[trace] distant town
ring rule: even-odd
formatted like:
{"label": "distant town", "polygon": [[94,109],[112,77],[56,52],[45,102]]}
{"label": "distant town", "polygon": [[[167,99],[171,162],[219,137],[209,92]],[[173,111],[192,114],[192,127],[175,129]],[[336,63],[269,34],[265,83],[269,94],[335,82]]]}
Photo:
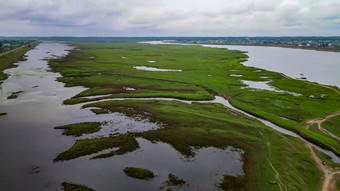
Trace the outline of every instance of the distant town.
{"label": "distant town", "polygon": [[311,49],[318,50],[333,51],[340,52],[340,36],[323,37],[305,36],[299,37],[20,37],[22,38],[14,37],[0,37],[0,53],[2,53],[19,47],[24,45],[28,45],[37,40],[54,41],[85,41],[108,42],[133,41],[161,41],[181,43],[196,44],[219,44],[236,45],[259,46],[273,46],[294,48]]}
{"label": "distant town", "polygon": [[18,40],[4,39],[0,39],[0,53],[3,53],[20,47],[25,46],[30,46],[33,41],[34,43],[34,40]]}
{"label": "distant town", "polygon": [[201,37],[203,38],[191,39],[184,39],[176,40],[175,42],[183,43],[198,44],[221,44],[238,45],[261,46],[274,46],[300,48],[312,49],[323,50],[336,51],[340,51],[340,37],[225,37],[217,38],[213,37],[209,38]]}

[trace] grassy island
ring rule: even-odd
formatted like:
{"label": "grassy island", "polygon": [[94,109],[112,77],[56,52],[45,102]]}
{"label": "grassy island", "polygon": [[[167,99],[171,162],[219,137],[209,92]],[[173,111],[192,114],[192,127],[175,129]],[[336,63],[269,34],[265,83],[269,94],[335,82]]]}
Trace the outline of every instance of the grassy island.
{"label": "grassy island", "polygon": [[126,175],[134,178],[147,180],[155,177],[154,173],[151,171],[147,169],[131,167],[126,167],[124,170],[124,172]]}
{"label": "grassy island", "polygon": [[71,135],[76,137],[81,136],[84,134],[88,134],[92,133],[97,132],[100,130],[101,123],[97,122],[83,122],[85,123],[80,123],[72,124],[61,126],[55,127],[55,129],[62,129],[64,135]]}
{"label": "grassy island", "polygon": [[63,182],[62,185],[63,190],[66,191],[94,191],[94,190],[83,185],[66,182]]}

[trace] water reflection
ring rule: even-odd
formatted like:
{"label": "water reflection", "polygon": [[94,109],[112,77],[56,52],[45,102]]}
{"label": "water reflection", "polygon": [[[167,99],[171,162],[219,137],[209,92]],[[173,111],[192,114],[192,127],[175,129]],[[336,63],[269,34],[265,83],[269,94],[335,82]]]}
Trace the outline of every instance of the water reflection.
{"label": "water reflection", "polygon": [[140,66],[134,66],[133,68],[137,69],[138,70],[153,71],[176,71],[180,72],[183,70],[169,69],[161,69],[154,67]]}
{"label": "water reflection", "polygon": [[248,86],[244,87],[241,88],[250,88],[263,90],[267,90],[276,92],[281,93],[287,93],[296,96],[300,96],[303,94],[299,94],[295,92],[287,91],[282,90],[268,84],[272,81],[255,81],[243,80],[239,80],[246,85]]}

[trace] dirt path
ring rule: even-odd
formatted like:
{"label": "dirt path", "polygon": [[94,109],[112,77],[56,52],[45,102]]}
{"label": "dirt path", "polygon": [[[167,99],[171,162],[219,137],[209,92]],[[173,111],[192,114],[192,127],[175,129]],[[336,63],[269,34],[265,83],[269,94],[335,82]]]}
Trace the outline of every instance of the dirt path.
{"label": "dirt path", "polygon": [[22,48],[26,46],[20,46],[20,47],[10,50],[6,52],[0,54],[0,56],[10,53],[14,51]]}
{"label": "dirt path", "polygon": [[271,154],[271,147],[270,143],[265,137],[260,130],[258,130],[262,137],[267,140],[268,155],[267,160],[273,170],[275,174],[275,176],[278,182],[278,184],[280,191],[281,191],[285,190],[286,191],[286,187],[285,189],[283,186],[284,184],[282,182],[280,176],[280,174],[273,165],[269,158],[270,158]]}
{"label": "dirt path", "polygon": [[317,124],[319,129],[323,132],[329,135],[338,140],[340,140],[340,137],[337,136],[333,134],[327,130],[322,127],[321,124],[328,119],[335,116],[340,115],[340,111],[334,113],[324,117],[325,118],[319,119],[313,119],[306,122],[307,123],[309,124],[308,129],[309,127],[309,126],[313,124]]}
{"label": "dirt path", "polygon": [[318,168],[324,173],[324,178],[321,191],[335,191],[335,182],[334,175],[338,173],[340,173],[340,170],[334,170],[330,168],[326,165],[324,165],[322,164],[322,160],[316,155],[311,145],[307,143],[306,142],[307,147],[311,150],[311,155],[313,159],[314,159],[316,163]]}

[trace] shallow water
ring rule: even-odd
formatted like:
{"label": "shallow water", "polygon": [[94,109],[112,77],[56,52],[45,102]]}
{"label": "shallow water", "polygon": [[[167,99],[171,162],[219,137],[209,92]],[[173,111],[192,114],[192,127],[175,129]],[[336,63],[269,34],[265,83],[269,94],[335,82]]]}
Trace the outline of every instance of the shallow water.
{"label": "shallow water", "polygon": [[236,74],[231,74],[228,76],[237,77],[242,77],[244,75]]}
{"label": "shallow water", "polygon": [[250,88],[264,90],[272,91],[280,93],[287,93],[296,96],[300,96],[303,94],[299,94],[295,92],[288,91],[282,90],[268,84],[272,81],[255,81],[243,80],[239,80],[243,83],[248,86],[244,87],[245,88]]}
{"label": "shallow water", "polygon": [[138,70],[153,71],[175,71],[180,72],[183,70],[169,69],[161,69],[154,67],[140,66],[135,66],[132,68],[134,68]]}
{"label": "shallow water", "polygon": [[[154,123],[138,117],[133,118],[117,113],[113,113],[96,115],[89,110],[93,108],[81,109],[80,105],[62,105],[63,101],[85,90],[83,87],[72,87],[66,88],[63,83],[57,82],[56,78],[61,76],[57,73],[48,72],[49,68],[44,59],[68,54],[65,50],[73,48],[64,44],[51,42],[44,42],[26,53],[27,60],[18,63],[18,67],[6,70],[10,77],[1,85],[0,102],[0,112],[9,113],[0,117],[0,190],[61,190],[60,184],[65,181],[84,184],[97,190],[158,190],[167,179],[167,174],[172,173],[187,181],[189,185],[184,190],[207,190],[218,190],[215,185],[223,174],[238,175],[243,175],[242,158],[243,151],[229,147],[224,149],[208,148],[196,149],[196,157],[188,159],[181,155],[167,143],[152,143],[144,139],[139,138],[140,148],[136,151],[119,156],[102,159],[90,160],[88,156],[68,161],[54,163],[53,161],[59,153],[63,152],[70,148],[77,139],[107,135],[111,133],[139,132],[163,127],[161,123]],[[76,138],[62,135],[62,130],[54,130],[54,127],[73,123],[98,121],[103,123],[102,128],[99,132]],[[123,168],[133,166],[150,169],[158,176],[152,180],[148,181],[138,180],[128,177],[123,172]],[[24,91],[15,99],[5,99],[15,91]]]}
{"label": "shallow water", "polygon": [[326,85],[331,85],[336,86],[340,88],[340,52],[331,52],[299,49],[275,47],[253,46],[222,45],[201,45],[207,47],[226,48],[236,50],[247,51],[247,55],[249,56],[248,61],[242,63],[246,66],[251,66],[268,70],[282,73],[292,78],[300,79],[301,77],[305,77],[309,81],[315,82]]}

